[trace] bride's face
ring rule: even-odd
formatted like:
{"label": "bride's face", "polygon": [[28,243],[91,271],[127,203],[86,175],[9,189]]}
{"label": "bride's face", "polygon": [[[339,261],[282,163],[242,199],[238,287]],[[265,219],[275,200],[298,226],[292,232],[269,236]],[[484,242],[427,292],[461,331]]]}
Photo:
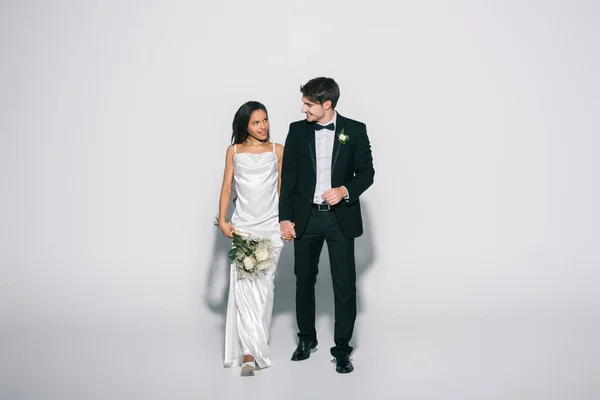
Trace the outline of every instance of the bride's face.
{"label": "bride's face", "polygon": [[266,113],[262,110],[256,110],[251,114],[247,130],[250,136],[251,136],[257,141],[262,141],[266,140],[268,136],[269,126],[269,122]]}

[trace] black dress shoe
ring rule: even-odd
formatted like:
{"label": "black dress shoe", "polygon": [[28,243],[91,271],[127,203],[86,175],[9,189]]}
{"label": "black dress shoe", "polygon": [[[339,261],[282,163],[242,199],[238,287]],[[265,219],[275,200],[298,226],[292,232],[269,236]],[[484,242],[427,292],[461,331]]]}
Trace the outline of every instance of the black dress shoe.
{"label": "black dress shoe", "polygon": [[339,373],[349,373],[353,371],[354,369],[353,365],[348,355],[343,355],[335,358],[336,366],[336,371]]}
{"label": "black dress shoe", "polygon": [[304,360],[309,358],[312,350],[316,348],[318,341],[315,339],[300,339],[297,347],[292,356],[291,361],[299,361]]}

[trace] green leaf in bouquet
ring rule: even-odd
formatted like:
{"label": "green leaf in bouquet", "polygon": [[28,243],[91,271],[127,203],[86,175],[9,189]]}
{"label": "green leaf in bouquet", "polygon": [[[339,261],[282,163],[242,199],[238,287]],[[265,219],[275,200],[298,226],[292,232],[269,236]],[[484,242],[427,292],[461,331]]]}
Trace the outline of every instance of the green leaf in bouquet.
{"label": "green leaf in bouquet", "polygon": [[234,233],[233,232],[232,238],[233,236],[233,245],[237,247],[242,246],[243,241],[242,237]]}
{"label": "green leaf in bouquet", "polygon": [[229,259],[233,261],[234,259],[235,261],[236,255],[236,250],[237,249],[233,248],[229,250]]}

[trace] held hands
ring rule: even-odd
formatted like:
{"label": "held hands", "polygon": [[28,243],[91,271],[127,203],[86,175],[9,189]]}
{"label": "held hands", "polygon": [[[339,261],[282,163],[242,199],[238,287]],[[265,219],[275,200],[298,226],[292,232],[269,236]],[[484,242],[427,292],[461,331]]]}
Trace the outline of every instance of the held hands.
{"label": "held hands", "polygon": [[296,237],[295,226],[294,222],[288,221],[281,221],[280,224],[281,237],[288,242],[292,240],[291,239]]}
{"label": "held hands", "polygon": [[229,222],[220,219],[218,225],[221,231],[224,236],[229,238],[233,238],[232,234],[235,230],[232,224]]}
{"label": "held hands", "polygon": [[321,197],[330,205],[334,205],[339,203],[347,194],[346,189],[343,187],[338,187],[336,188],[332,188],[327,190],[323,193]]}

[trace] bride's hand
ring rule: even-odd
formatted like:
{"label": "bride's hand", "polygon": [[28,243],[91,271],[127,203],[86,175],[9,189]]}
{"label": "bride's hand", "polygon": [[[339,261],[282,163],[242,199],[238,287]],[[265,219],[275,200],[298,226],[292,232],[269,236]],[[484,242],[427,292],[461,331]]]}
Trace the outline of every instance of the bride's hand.
{"label": "bride's hand", "polygon": [[234,228],[232,224],[228,222],[224,221],[219,221],[219,229],[220,227],[222,233],[225,237],[232,238],[232,234],[234,230]]}
{"label": "bride's hand", "polygon": [[290,221],[283,221],[280,223],[281,237],[288,242],[292,240],[292,238],[295,238],[295,223]]}

